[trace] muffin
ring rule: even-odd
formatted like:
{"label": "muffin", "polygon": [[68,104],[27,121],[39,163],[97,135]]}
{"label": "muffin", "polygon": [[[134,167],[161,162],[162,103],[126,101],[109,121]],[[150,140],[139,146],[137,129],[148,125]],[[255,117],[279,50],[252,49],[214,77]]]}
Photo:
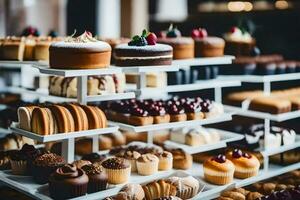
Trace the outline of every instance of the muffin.
{"label": "muffin", "polygon": [[76,197],[84,195],[87,193],[88,183],[89,179],[82,169],[77,169],[75,165],[69,164],[66,165],[61,167],[57,169],[56,170],[49,178],[49,190],[50,196],[54,199],[67,199]]}
{"label": "muffin", "polygon": [[138,174],[143,175],[151,175],[157,172],[158,171],[159,159],[155,155],[147,153],[148,154],[144,154],[138,158],[136,164],[137,164],[137,168]]}
{"label": "muffin", "polygon": [[131,166],[129,161],[123,158],[119,158],[115,157],[113,158],[109,158],[102,162],[102,165],[106,172],[108,176],[108,183],[113,184],[119,184],[126,183],[129,179],[131,172]]}
{"label": "muffin", "polygon": [[163,171],[167,170],[171,170],[173,167],[173,157],[172,153],[168,152],[169,151],[164,151],[164,152],[156,154],[156,155],[159,159],[158,171],[159,170]]}
{"label": "muffin", "polygon": [[130,162],[131,166],[131,172],[136,172],[137,170],[137,165],[136,163],[137,159],[142,155],[139,152],[135,151],[124,151],[126,152],[121,152],[121,153],[116,155],[117,157],[121,157],[124,158]]}
{"label": "muffin", "polygon": [[33,145],[28,145],[30,144],[25,143],[22,148],[21,151],[25,154],[27,161],[27,173],[31,175],[32,173],[32,164],[35,159],[41,154],[41,151],[40,150],[35,148]]}
{"label": "muffin", "polygon": [[173,156],[173,168],[176,169],[180,169],[185,170],[191,168],[193,163],[193,159],[192,156],[181,149],[174,149],[176,150],[172,150],[171,152]]}
{"label": "muffin", "polygon": [[88,165],[84,165],[81,169],[85,172],[89,179],[88,186],[88,193],[91,193],[101,191],[106,189],[107,187],[108,177],[102,166],[90,164]]}
{"label": "muffin", "polygon": [[65,165],[66,163],[63,157],[57,155],[53,153],[46,153],[39,156],[33,161],[32,166],[32,173],[34,181],[40,184],[44,184],[48,182],[48,178],[56,169]]}
{"label": "muffin", "polygon": [[231,183],[233,180],[234,173],[235,167],[233,163],[230,160],[226,159],[225,155],[220,154],[220,155],[211,158],[205,161],[203,165],[204,171],[204,176],[206,180],[207,181],[213,184],[220,185],[225,185]]}
{"label": "muffin", "polygon": [[234,177],[243,179],[251,177],[257,175],[259,170],[260,164],[257,158],[253,155],[243,152],[239,149],[234,149],[234,150],[227,153],[226,156],[228,159],[232,161],[232,162],[235,166]]}

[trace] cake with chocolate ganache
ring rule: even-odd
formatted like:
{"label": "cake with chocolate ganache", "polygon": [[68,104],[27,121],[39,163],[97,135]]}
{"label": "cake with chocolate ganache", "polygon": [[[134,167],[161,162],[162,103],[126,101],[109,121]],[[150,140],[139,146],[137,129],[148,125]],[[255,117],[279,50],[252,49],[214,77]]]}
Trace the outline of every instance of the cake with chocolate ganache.
{"label": "cake with chocolate ganache", "polygon": [[99,41],[94,38],[90,32],[85,31],[81,36],[75,37],[71,36],[66,38],[65,41],[56,42],[51,44],[49,50],[50,67],[60,69],[91,69],[104,68],[110,65],[111,52],[111,48],[109,44],[105,42]]}
{"label": "cake with chocolate ganache", "polygon": [[170,65],[172,61],[173,50],[171,46],[163,44],[158,44],[156,34],[144,30],[141,36],[137,35],[133,37],[131,41],[127,44],[121,44],[116,46],[114,52],[115,64],[118,66],[143,66]]}

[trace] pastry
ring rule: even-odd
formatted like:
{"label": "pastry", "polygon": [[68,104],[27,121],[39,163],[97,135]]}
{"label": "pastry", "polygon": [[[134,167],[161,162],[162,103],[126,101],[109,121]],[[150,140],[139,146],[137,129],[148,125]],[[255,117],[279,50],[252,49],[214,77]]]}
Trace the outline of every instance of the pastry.
{"label": "pastry", "polygon": [[279,100],[278,98],[274,97],[257,97],[259,98],[252,99],[249,106],[249,109],[257,111],[265,112],[273,114],[278,114],[288,112],[292,111],[291,110],[291,102],[287,100],[281,99]]}
{"label": "pastry", "polygon": [[62,106],[56,105],[50,105],[49,108],[55,119],[57,123],[58,133],[63,133],[74,132],[75,130],[75,123],[73,118],[72,115],[68,109]]}
{"label": "pastry", "polygon": [[127,199],[142,200],[144,200],[145,196],[144,190],[143,189],[141,185],[139,184],[135,184],[129,183],[131,184],[126,184],[121,190],[119,193],[122,193],[127,195],[123,195],[127,197]]}
{"label": "pastry", "polygon": [[81,105],[81,106],[85,112],[87,116],[89,124],[89,129],[95,129],[106,128],[107,126],[107,120],[105,115],[101,109],[97,107]]}
{"label": "pastry", "polygon": [[34,51],[36,43],[35,38],[31,36],[28,37],[26,37],[25,40],[25,42],[24,54],[23,59],[25,60],[34,60]]}
{"label": "pastry", "polygon": [[25,175],[27,171],[27,158],[25,154],[21,150],[17,150],[12,152],[11,152],[9,157],[10,159],[10,163],[12,171],[13,174],[18,175]]}
{"label": "pastry", "polygon": [[150,175],[155,174],[158,170],[159,160],[156,155],[150,154],[143,154],[136,160],[137,170],[138,174],[143,175]]}
{"label": "pastry", "polygon": [[106,189],[107,187],[108,178],[107,175],[102,167],[103,166],[90,164],[82,167],[82,169],[86,174],[87,175],[89,180],[88,183],[88,193],[91,193],[101,191]]}
{"label": "pastry", "polygon": [[213,184],[220,185],[225,185],[230,183],[234,180],[233,179],[235,168],[234,164],[223,155],[221,154],[219,155],[211,158],[205,161],[203,165],[204,173],[205,180]]}
{"label": "pastry", "polygon": [[174,122],[185,121],[187,120],[187,114],[186,116],[185,111],[183,107],[178,106],[175,104],[169,104],[167,108],[167,112],[170,116],[170,122]]}
{"label": "pastry", "polygon": [[141,109],[143,108],[136,107],[131,109],[130,115],[128,119],[128,123],[137,126],[143,126],[153,124],[154,119],[151,115],[150,117],[148,111]]}
{"label": "pastry", "polygon": [[[0,170],[6,170],[11,168],[10,160],[10,156],[8,155],[12,152],[11,151],[4,151],[0,151]],[[14,152],[13,150],[12,153],[13,152]]]}
{"label": "pastry", "polygon": [[[64,132],[61,132],[64,125],[63,123],[58,123],[51,110],[47,108],[46,108],[36,107],[38,108],[34,108],[32,112],[31,123],[31,131],[40,135],[50,135],[58,133],[58,132],[62,133]],[[65,118],[65,120],[70,120],[70,118]],[[60,126],[61,129],[59,129],[59,124]]]}
{"label": "pastry", "polygon": [[118,66],[152,66],[167,65],[171,65],[172,59],[173,50],[171,46],[163,44],[157,44],[156,41],[157,39],[155,33],[148,33],[145,29],[141,36],[134,36],[131,41],[127,44],[121,44],[116,46],[114,53],[115,64]]}
{"label": "pastry", "polygon": [[23,145],[27,143],[32,145],[34,144],[33,140],[19,135],[13,134],[9,134],[4,137],[0,139],[0,151],[4,151],[13,150],[21,149]]}
{"label": "pastry", "polygon": [[75,165],[69,164],[66,165],[57,169],[56,170],[49,178],[49,190],[50,196],[54,199],[67,199],[76,197],[84,195],[88,192],[87,191],[89,179],[82,169],[77,169]]}
{"label": "pastry", "polygon": [[199,188],[199,181],[197,181],[194,177],[190,176],[186,176],[188,177],[171,177],[166,179],[166,182],[169,182],[176,187],[177,193],[176,191],[176,196],[177,196],[182,199],[191,199],[198,194]]}
{"label": "pastry", "polygon": [[247,199],[248,200],[255,200],[261,198],[263,195],[258,192],[249,192],[246,197]]}
{"label": "pastry", "polygon": [[164,151],[164,152],[156,154],[157,158],[158,156],[159,161],[158,170],[162,171],[171,170],[173,167],[173,157],[172,153],[168,152],[169,151]]}
{"label": "pastry", "polygon": [[166,32],[165,33],[163,32],[159,34],[158,41],[160,43],[166,44],[172,46],[173,50],[173,59],[189,59],[194,58],[194,42],[192,38],[186,37],[182,37],[180,32],[177,28],[172,25],[170,25],[169,30]]}
{"label": "pastry", "polygon": [[180,149],[175,149],[170,151],[172,153],[173,157],[173,168],[176,169],[180,169],[184,170],[188,169],[192,167],[193,159],[191,155],[187,153]]}
{"label": "pastry", "polygon": [[18,110],[19,127],[20,128],[24,130],[30,131],[32,130],[31,127],[32,112],[35,107],[36,109],[36,106],[27,106],[25,107],[19,107]]}
{"label": "pastry", "polygon": [[71,114],[74,121],[75,128],[74,131],[81,131],[88,130],[89,126],[89,122],[87,116],[85,112],[79,105],[73,104],[65,104],[64,107],[66,107]]}
{"label": "pastry", "polygon": [[195,42],[195,57],[213,57],[222,56],[224,55],[225,41],[221,38],[216,37],[208,36],[206,29],[202,28],[198,28],[200,29],[194,29],[192,32],[192,36]]}
{"label": "pastry", "polygon": [[242,194],[238,192],[232,191],[224,191],[226,192],[222,192],[221,195],[223,197],[225,197],[236,200],[246,200],[245,196]]}
{"label": "pastry", "polygon": [[125,145],[126,143],[126,137],[119,131],[113,133],[111,134],[106,135],[110,138],[111,138],[112,142],[112,146],[118,146]]}
{"label": "pastry", "polygon": [[2,59],[5,60],[15,60],[22,61],[23,59],[25,47],[25,39],[24,37],[20,38],[16,37],[7,37],[3,42],[1,46],[2,46]]}
{"label": "pastry", "polygon": [[130,162],[123,158],[109,158],[102,162],[102,166],[103,166],[108,176],[108,183],[113,184],[120,184],[125,183],[129,180],[131,169]]}
{"label": "pastry", "polygon": [[120,157],[124,158],[130,162],[131,166],[131,172],[137,172],[137,161],[141,155],[139,152],[135,151],[131,151],[127,150],[127,151],[117,154],[116,153],[116,157]]}
{"label": "pastry", "polygon": [[258,175],[260,164],[257,158],[253,155],[243,152],[239,149],[234,149],[234,150],[227,153],[226,156],[235,166],[234,177],[238,178],[243,179]]}
{"label": "pastry", "polygon": [[166,113],[166,109],[162,106],[157,105],[153,104],[152,104],[149,109],[149,115],[153,117],[153,123],[155,124],[166,123],[170,122],[170,115]]}
{"label": "pastry", "polygon": [[65,160],[62,157],[52,153],[46,153],[41,155],[40,155],[33,161],[32,166],[32,173],[34,181],[40,184],[44,184],[48,182],[49,175],[56,171],[59,167],[61,167],[66,164]]}
{"label": "pastry", "polygon": [[50,45],[49,52],[49,59],[51,68],[66,69],[90,69],[105,68],[110,65],[111,52],[111,48],[108,43],[99,41],[93,38],[91,32],[84,32],[83,34],[76,38],[71,37],[67,37],[65,41],[55,42]]}

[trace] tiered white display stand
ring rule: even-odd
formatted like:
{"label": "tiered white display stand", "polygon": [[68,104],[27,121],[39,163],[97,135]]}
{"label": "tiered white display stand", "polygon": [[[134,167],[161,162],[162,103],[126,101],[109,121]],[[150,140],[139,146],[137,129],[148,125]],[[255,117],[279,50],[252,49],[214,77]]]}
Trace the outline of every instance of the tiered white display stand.
{"label": "tiered white display stand", "polygon": [[[103,101],[138,97],[143,93],[140,91],[149,91],[155,89],[146,87],[146,73],[150,72],[167,71],[176,71],[181,67],[196,65],[200,67],[210,65],[230,64],[233,58],[231,55],[217,58],[201,58],[186,60],[174,61],[172,66],[123,67],[125,68],[111,67],[106,69],[88,70],[60,70],[52,69],[39,65],[36,66],[42,74],[69,77],[77,77],[78,81],[77,90],[78,92],[76,101],[82,104],[93,101]],[[148,132],[148,142],[152,144],[153,138],[153,133],[158,130],[190,126],[210,124],[231,120],[232,116],[231,111],[217,117],[200,120],[196,120],[144,126],[134,126],[126,124],[114,122],[109,122],[109,127],[105,129],[82,131],[83,132],[65,133],[47,136],[42,136],[26,131],[19,129],[17,123],[12,124],[11,129],[16,133],[36,140],[41,142],[58,141],[63,140],[63,154],[70,163],[74,158],[74,138],[86,136],[93,136],[93,151],[98,151],[98,134],[111,133],[119,129],[136,132]],[[122,72],[133,72],[139,74],[138,78],[138,82],[134,92],[129,92],[122,94],[87,96],[87,77],[90,75],[99,75],[119,73]],[[209,199],[217,197],[223,190],[246,185],[299,168],[299,163],[285,167],[281,167],[270,165],[268,172],[264,171],[255,177],[243,180],[236,180],[231,184],[224,186],[216,186],[205,183],[205,190],[198,195],[196,199]],[[0,181],[17,190],[36,199],[50,199],[47,190],[47,185],[42,185],[34,184],[30,177],[16,176],[12,175],[9,171],[0,171]],[[241,81],[236,79],[226,80],[214,79],[216,80],[203,81],[192,84],[177,86],[168,86],[159,90],[166,92],[174,92],[198,90],[212,88],[215,92],[215,101],[220,103],[222,98],[221,87],[241,86]],[[167,140],[166,145],[183,148],[186,151],[192,154],[221,148],[226,147],[226,143],[229,142],[242,139],[241,135],[225,131],[219,130],[221,137],[221,141],[215,144],[206,145],[199,147],[191,147],[184,145],[180,145]],[[76,198],[74,199],[102,199],[117,193],[123,185],[112,185],[107,190]],[[154,175],[148,176],[131,175],[130,182],[137,183],[141,183],[169,176],[176,170],[172,170],[165,172],[160,172]],[[203,168],[201,164],[194,163],[192,168],[186,171],[192,175],[200,179],[203,175]],[[265,151],[265,155],[271,155],[271,152]],[[282,151],[287,149],[293,147],[285,147]],[[71,101],[74,99],[60,99]],[[10,89],[14,92],[14,87]],[[35,92],[36,95],[42,95]],[[281,149],[275,152],[281,152]]]}

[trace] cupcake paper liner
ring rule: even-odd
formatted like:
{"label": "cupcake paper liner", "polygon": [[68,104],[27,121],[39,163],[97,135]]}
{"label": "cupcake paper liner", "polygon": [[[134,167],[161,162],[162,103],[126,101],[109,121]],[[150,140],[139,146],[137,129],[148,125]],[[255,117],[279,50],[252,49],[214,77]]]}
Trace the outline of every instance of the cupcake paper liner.
{"label": "cupcake paper liner", "polygon": [[10,160],[12,171],[13,174],[18,175],[25,175],[27,171],[27,161],[21,161],[23,160],[18,161]]}
{"label": "cupcake paper liner", "polygon": [[126,183],[129,179],[131,172],[131,167],[127,167],[129,168],[121,169],[112,169],[104,168],[106,173],[107,173],[108,177],[108,183],[113,184],[117,184]]}
{"label": "cupcake paper liner", "polygon": [[162,171],[171,170],[173,167],[173,159],[171,158],[160,158],[159,160],[159,164],[158,169]]}
{"label": "cupcake paper liner", "polygon": [[104,190],[107,188],[107,182],[105,181],[93,180],[89,179],[88,186],[88,193],[92,193]]}
{"label": "cupcake paper liner", "polygon": [[57,184],[49,182],[49,188],[50,196],[54,199],[67,199],[76,197],[84,195],[87,193],[88,186],[87,182],[86,184],[74,185],[67,185]]}
{"label": "cupcake paper liner", "polygon": [[138,162],[137,160],[137,168],[138,174],[143,175],[151,175],[157,172],[158,170],[158,162],[154,161],[155,162]]}

